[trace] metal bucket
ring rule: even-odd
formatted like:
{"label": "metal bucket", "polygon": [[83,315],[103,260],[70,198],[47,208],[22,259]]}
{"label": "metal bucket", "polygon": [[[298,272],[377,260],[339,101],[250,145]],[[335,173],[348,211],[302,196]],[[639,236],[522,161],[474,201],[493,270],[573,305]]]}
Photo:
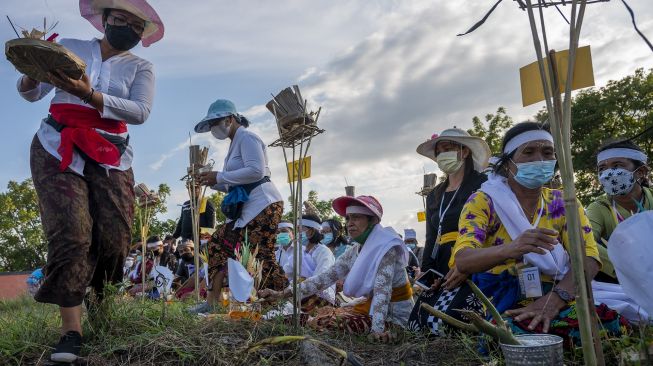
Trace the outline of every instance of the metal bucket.
{"label": "metal bucket", "polygon": [[545,334],[530,334],[528,335],[517,335],[516,337],[521,344],[519,345],[511,345],[501,344],[501,348],[505,359],[506,366],[531,366],[535,365],[550,366],[563,366],[563,340],[560,336]]}

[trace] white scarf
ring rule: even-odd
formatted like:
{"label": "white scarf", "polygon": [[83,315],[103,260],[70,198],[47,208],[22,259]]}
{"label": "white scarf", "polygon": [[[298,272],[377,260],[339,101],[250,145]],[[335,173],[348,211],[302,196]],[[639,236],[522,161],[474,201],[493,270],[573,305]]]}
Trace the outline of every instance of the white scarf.
{"label": "white scarf", "polygon": [[612,233],[608,242],[608,255],[614,266],[621,286],[626,295],[631,298],[653,317],[653,211],[646,211],[634,215],[620,223]]}
{"label": "white scarf", "polygon": [[301,272],[300,270],[300,275],[305,278],[308,278],[313,277],[316,268],[316,264],[312,256],[308,251],[304,250],[303,252],[303,256],[301,257],[302,261],[301,265],[302,265]]}
{"label": "white scarf", "polygon": [[408,251],[399,235],[390,227],[384,227],[377,223],[373,229],[364,244],[345,280],[343,287],[344,294],[351,297],[371,296],[373,291],[374,283],[381,261],[387,252],[396,246],[401,247],[402,255],[401,260],[404,267],[408,265]]}
{"label": "white scarf", "polygon": [[[525,231],[533,228],[533,226],[526,217],[514,193],[508,185],[506,178],[496,174],[490,174],[488,180],[482,184],[480,190],[490,196],[492,202],[502,224],[506,229],[513,241]],[[557,243],[552,251],[546,251],[546,254],[529,253],[524,255],[524,262],[538,267],[541,272],[552,277],[556,280],[561,280],[570,268],[569,257],[562,244]]]}

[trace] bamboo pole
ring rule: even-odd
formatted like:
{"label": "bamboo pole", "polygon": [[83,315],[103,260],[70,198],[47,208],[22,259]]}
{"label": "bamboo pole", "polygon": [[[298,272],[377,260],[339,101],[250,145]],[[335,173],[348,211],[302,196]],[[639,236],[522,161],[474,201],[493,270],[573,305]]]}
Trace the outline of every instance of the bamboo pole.
{"label": "bamboo pole", "polygon": [[[575,276],[576,293],[582,296],[577,302],[583,309],[583,316],[589,318],[585,320],[590,324],[590,335],[596,359],[596,364],[601,365],[605,364],[603,352],[599,334],[598,320],[596,316],[592,291],[590,285],[592,279],[584,267],[584,259],[587,255],[583,244],[582,231],[574,181],[571,147],[571,93],[577,52],[580,34],[585,12],[586,0],[576,0],[572,5],[572,14],[576,5],[580,3],[577,16],[572,18],[570,24],[570,38],[568,66],[565,84],[564,104],[558,97],[555,108],[560,110],[558,117],[562,138],[561,145],[564,151],[566,175],[561,174],[563,183],[565,205],[570,243],[572,247],[570,258],[576,274],[583,274]],[[552,56],[552,75],[558,78],[557,66]]]}
{"label": "bamboo pole", "polygon": [[146,295],[145,291],[146,277],[146,242],[146,238],[148,229],[146,225],[147,215],[147,199],[144,206],[140,211],[141,225],[141,248],[142,250],[140,267],[141,265],[141,274],[142,298],[142,302],[145,302]]}
{"label": "bamboo pole", "polygon": [[585,4],[585,0],[581,0],[581,8],[578,16],[576,15],[578,0],[572,0],[572,15],[570,25],[570,42],[568,72],[565,87],[565,107],[563,111],[559,88],[557,68],[555,61],[555,51],[551,52],[548,58],[548,65],[549,76],[546,75],[543,57],[533,13],[531,0],[526,0],[528,7],[528,11],[545,97],[549,119],[558,155],[563,185],[563,191],[570,244],[569,250],[574,276],[577,298],[577,311],[585,365],[603,365],[603,358],[596,324],[591,315],[592,306],[591,299],[591,292],[588,288],[588,281],[584,266],[585,255],[582,237],[578,203],[576,199],[570,144],[570,132],[571,120],[570,115],[571,85],[573,81],[573,70],[575,62],[575,57]]}

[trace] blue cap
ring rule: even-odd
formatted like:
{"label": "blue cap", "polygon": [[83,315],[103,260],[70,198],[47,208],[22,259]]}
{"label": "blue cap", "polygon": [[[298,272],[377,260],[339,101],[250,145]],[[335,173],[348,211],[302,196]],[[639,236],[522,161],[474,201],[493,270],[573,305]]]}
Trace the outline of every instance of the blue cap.
{"label": "blue cap", "polygon": [[224,99],[218,99],[210,105],[206,117],[204,118],[195,126],[194,131],[197,133],[202,133],[209,132],[211,127],[211,121],[222,118],[234,115],[238,115],[234,103],[228,100]]}

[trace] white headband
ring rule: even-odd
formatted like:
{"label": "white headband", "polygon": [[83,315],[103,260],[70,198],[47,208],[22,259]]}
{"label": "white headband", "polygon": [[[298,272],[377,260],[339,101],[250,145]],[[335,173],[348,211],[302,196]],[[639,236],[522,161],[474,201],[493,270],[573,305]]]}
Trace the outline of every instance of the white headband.
{"label": "white headband", "polygon": [[146,243],[146,247],[149,248],[155,248],[163,245],[163,243],[162,241],[158,241],[156,242],[152,242]]}
{"label": "white headband", "polygon": [[346,208],[346,214],[361,214],[369,216],[373,216],[375,217],[377,216],[373,211],[366,207],[365,206],[351,205]]}
{"label": "white headband", "polygon": [[597,156],[597,164],[608,159],[615,158],[626,158],[642,162],[646,164],[648,159],[646,155],[642,152],[637,150],[626,148],[612,148],[600,152]]}
{"label": "white headband", "polygon": [[302,219],[301,223],[303,227],[307,227],[312,228],[316,230],[320,231],[322,227],[321,224],[315,221],[306,219]]}
{"label": "white headband", "polygon": [[554,142],[552,135],[548,132],[544,130],[531,130],[522,133],[516,136],[509,140],[505,147],[503,152],[506,154],[509,154],[513,152],[519,147],[524,144],[534,141],[543,140],[548,141],[552,143]]}
{"label": "white headband", "polygon": [[292,229],[294,228],[293,224],[286,222],[282,222],[280,223],[279,223],[277,228],[280,229],[287,228]]}

